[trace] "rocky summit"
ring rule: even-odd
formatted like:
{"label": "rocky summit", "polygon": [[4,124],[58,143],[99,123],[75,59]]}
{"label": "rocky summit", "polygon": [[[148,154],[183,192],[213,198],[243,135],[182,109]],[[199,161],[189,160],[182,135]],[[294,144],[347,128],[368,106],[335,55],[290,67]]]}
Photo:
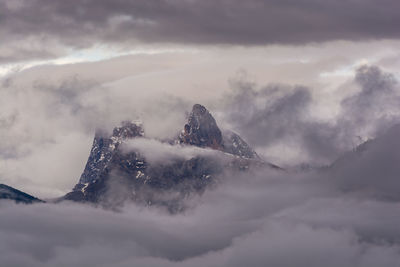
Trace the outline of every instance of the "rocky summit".
{"label": "rocky summit", "polygon": [[215,152],[193,156],[189,159],[179,158],[157,163],[147,161],[145,157],[139,151],[122,149],[123,143],[135,138],[146,138],[141,123],[123,122],[121,126],[115,128],[110,136],[101,131],[96,132],[91,151],[87,163],[78,183],[71,192],[66,195],[62,200],[68,200],[94,203],[113,208],[122,205],[125,201],[130,200],[147,205],[160,205],[165,206],[171,211],[178,211],[182,209],[181,200],[193,192],[202,193],[206,187],[214,183],[216,178],[225,170],[229,169],[237,171],[242,171],[248,169],[250,165],[266,165],[277,168],[276,166],[263,162],[252,148],[238,135],[230,131],[221,131],[212,115],[203,105],[195,104],[189,116],[188,121],[184,126],[182,131],[173,143],[180,148],[186,146],[191,146]]}
{"label": "rocky summit", "polygon": [[237,134],[231,131],[227,130],[222,133],[213,117],[205,107],[199,104],[195,104],[188,119],[188,123],[184,125],[184,129],[181,133],[178,138],[179,143],[184,144],[192,145],[200,147],[206,147],[218,150],[241,157],[252,159],[260,159],[254,150]]}
{"label": "rocky summit", "polygon": [[181,143],[203,147],[209,147],[214,149],[223,150],[223,141],[221,132],[217,125],[215,120],[213,117],[205,107],[199,104],[195,104],[189,117],[188,121],[179,137],[179,142]]}

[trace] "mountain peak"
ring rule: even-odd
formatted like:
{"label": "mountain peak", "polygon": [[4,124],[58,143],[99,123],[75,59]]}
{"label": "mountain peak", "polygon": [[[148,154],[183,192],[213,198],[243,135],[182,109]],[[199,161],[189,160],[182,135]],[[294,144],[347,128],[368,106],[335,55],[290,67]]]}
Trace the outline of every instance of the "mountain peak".
{"label": "mountain peak", "polygon": [[185,126],[179,137],[179,143],[181,143],[203,147],[207,147],[218,150],[241,157],[252,159],[260,159],[254,150],[237,134],[231,131],[226,130],[222,133],[217,124],[214,118],[208,110],[203,106],[199,104],[195,104],[193,107],[188,119],[188,123]]}
{"label": "mountain peak", "polygon": [[[265,164],[250,146],[238,135],[229,131],[221,132],[214,118],[206,108],[199,104],[195,104],[184,127],[177,140],[171,142],[206,148],[214,149],[225,152],[217,155],[194,155],[191,159],[181,158],[173,158],[169,161],[162,163],[156,163],[148,162],[142,153],[134,150],[122,151],[119,146],[127,139],[144,137],[141,125],[130,122],[123,122],[120,127],[115,128],[111,136],[99,133],[96,134],[87,164],[78,184],[62,199],[77,201],[87,201],[113,207],[121,204],[128,199],[141,203],[166,205],[171,210],[180,209],[180,200],[184,198],[191,192],[202,193],[208,185],[213,184],[217,178],[226,168],[238,171],[245,170],[252,166],[261,166]],[[269,164],[270,167],[277,167]]]}
{"label": "mountain peak", "polygon": [[192,111],[189,116],[187,125],[185,123],[184,129],[179,137],[179,141],[182,143],[193,145],[201,147],[209,147],[214,149],[223,150],[223,140],[221,131],[218,126],[214,118],[207,109],[203,106],[199,104],[195,104],[192,109]]}
{"label": "mountain peak", "polygon": [[209,111],[202,105],[200,104],[194,104],[192,108],[192,113],[198,113],[203,114]]}

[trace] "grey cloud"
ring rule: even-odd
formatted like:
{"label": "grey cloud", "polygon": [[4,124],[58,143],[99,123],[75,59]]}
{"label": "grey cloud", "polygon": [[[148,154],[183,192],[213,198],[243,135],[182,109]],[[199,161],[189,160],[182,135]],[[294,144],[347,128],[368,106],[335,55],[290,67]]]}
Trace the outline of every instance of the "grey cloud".
{"label": "grey cloud", "polygon": [[318,173],[298,174],[265,169],[225,177],[217,188],[188,200],[196,204],[184,213],[171,216],[155,208],[144,208],[128,205],[119,213],[110,212],[88,206],[64,203],[22,206],[0,201],[0,255],[8,266],[68,266],[73,265],[86,266],[133,266],[285,266],[394,266],[399,263],[400,235],[397,225],[399,208],[396,203],[378,201],[373,198],[360,199],[357,194],[343,194]]}
{"label": "grey cloud", "polygon": [[320,100],[312,98],[312,89],[304,87],[281,85],[269,85],[262,88],[241,78],[232,84],[234,88],[226,100],[227,116],[227,121],[252,144],[260,148],[281,144],[293,150],[299,149],[302,154],[296,161],[300,162],[329,163],[343,153],[355,147],[362,142],[383,133],[396,123],[400,122],[400,92],[398,84],[393,75],[385,72],[375,66],[363,66],[356,70],[355,77],[352,83],[358,90],[341,100],[341,109],[338,115],[328,121],[319,119],[314,113],[314,103]]}
{"label": "grey cloud", "polygon": [[231,98],[227,102],[227,108],[228,120],[239,133],[253,145],[259,148],[280,144],[284,144],[293,149],[299,149],[304,153],[301,160],[318,159],[331,159],[339,154],[340,148],[335,140],[338,134],[338,131],[333,124],[320,122],[311,114],[313,100],[309,89],[304,87],[294,87],[282,85],[273,85],[267,86],[258,90],[254,85],[249,87],[239,83]]}
{"label": "grey cloud", "polygon": [[[309,92],[304,88],[293,88],[293,91],[283,96],[279,96],[279,94],[287,88],[276,86],[265,87],[259,93],[252,88],[245,87],[239,94],[234,96],[233,102],[232,106],[233,110],[228,110],[233,122],[237,122],[241,124],[241,128],[252,143],[258,145],[266,142],[273,142],[275,138],[281,138],[288,135],[292,135],[296,127],[289,127],[297,124],[298,118],[305,113],[305,108],[311,103],[311,97]],[[251,131],[256,127],[258,131]],[[274,99],[274,93],[278,94]]]}
{"label": "grey cloud", "polygon": [[[385,131],[392,125],[399,120],[400,89],[398,83],[392,74],[383,72],[381,69],[375,66],[363,66],[358,69],[355,76],[355,82],[359,85],[361,90],[355,94],[347,98],[342,101],[343,113],[341,121],[342,124],[350,124],[346,127],[352,127],[358,130],[366,129],[367,132],[360,131],[359,135],[373,135],[368,137],[372,137],[376,135],[376,131],[381,130]],[[372,127],[374,129],[367,129]]]}
{"label": "grey cloud", "polygon": [[[353,199],[348,197],[338,198],[329,197],[327,198],[319,198],[311,199],[304,204],[298,207],[292,207],[277,213],[273,216],[277,221],[309,224],[318,227],[327,227],[337,229],[345,229],[352,228],[359,237],[368,242],[380,242],[383,240],[393,244],[399,242],[400,238],[399,234],[395,228],[397,228],[396,224],[398,219],[396,213],[398,202],[378,202],[370,199],[361,201],[358,199]],[[329,206],[329,213],[324,214],[322,210]],[[376,223],[384,217],[386,222],[385,224]]]}
{"label": "grey cloud", "polygon": [[[398,1],[388,0],[378,2],[370,0],[361,2],[354,0],[348,1],[296,0],[282,1],[269,0],[233,1],[159,1],[155,0],[147,1],[76,1],[72,2],[43,0],[21,1],[20,5],[12,5],[10,1],[1,1],[2,39],[10,41],[24,40],[28,37],[44,44],[49,40],[53,41],[55,46],[65,45],[79,48],[88,47],[99,42],[121,45],[140,43],[155,44],[159,43],[192,44],[237,44],[241,45],[294,44],[338,40],[395,39],[399,37],[396,25],[400,24],[399,13],[400,7]],[[15,59],[19,58],[15,52]]]}

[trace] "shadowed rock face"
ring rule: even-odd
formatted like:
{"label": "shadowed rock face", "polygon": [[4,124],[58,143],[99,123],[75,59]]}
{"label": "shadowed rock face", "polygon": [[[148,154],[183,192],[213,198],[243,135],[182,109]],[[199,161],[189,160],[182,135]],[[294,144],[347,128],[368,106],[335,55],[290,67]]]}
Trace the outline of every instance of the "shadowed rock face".
{"label": "shadowed rock face", "polygon": [[4,199],[9,200],[15,201],[17,203],[31,204],[45,202],[41,200],[23,192],[9,186],[2,184],[0,184],[0,200]]}
{"label": "shadowed rock face", "polygon": [[213,117],[203,105],[195,104],[188,120],[176,143],[186,145],[217,150],[213,155],[203,156],[196,156],[188,160],[182,159],[175,159],[165,163],[149,164],[142,155],[136,151],[124,151],[119,147],[123,142],[132,138],[145,138],[141,125],[130,122],[125,122],[119,127],[115,128],[112,134],[108,136],[101,132],[96,133],[88,161],[78,184],[63,199],[86,202],[99,203],[108,207],[116,207],[123,204],[127,200],[131,200],[148,205],[158,204],[167,207],[170,211],[175,212],[182,209],[181,200],[191,193],[202,193],[206,187],[215,182],[215,178],[227,169],[238,171],[247,170],[250,165],[263,165],[274,166],[261,161],[257,155],[243,139],[235,133],[228,131],[222,133]]}
{"label": "shadowed rock face", "polygon": [[237,134],[231,131],[227,130],[223,132],[223,151],[227,153],[239,156],[244,158],[261,160],[261,159],[253,149]]}
{"label": "shadowed rock face", "polygon": [[138,137],[142,137],[144,133],[142,128],[140,124],[136,124],[131,122],[124,121],[120,127],[115,127],[111,136],[107,136],[105,132],[99,131],[96,132],[92,147],[87,163],[78,183],[81,184],[89,183],[98,179],[101,174],[105,171],[109,163],[110,163],[117,152],[120,144],[125,140],[132,138]]}

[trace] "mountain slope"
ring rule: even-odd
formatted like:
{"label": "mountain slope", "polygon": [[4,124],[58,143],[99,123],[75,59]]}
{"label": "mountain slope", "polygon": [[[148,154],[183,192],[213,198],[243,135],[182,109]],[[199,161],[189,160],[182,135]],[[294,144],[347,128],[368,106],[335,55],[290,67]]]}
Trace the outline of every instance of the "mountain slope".
{"label": "mountain slope", "polygon": [[45,202],[41,200],[21,191],[11,187],[4,184],[0,184],[0,200],[4,199],[9,200],[15,201],[17,203],[31,204],[36,203]]}

